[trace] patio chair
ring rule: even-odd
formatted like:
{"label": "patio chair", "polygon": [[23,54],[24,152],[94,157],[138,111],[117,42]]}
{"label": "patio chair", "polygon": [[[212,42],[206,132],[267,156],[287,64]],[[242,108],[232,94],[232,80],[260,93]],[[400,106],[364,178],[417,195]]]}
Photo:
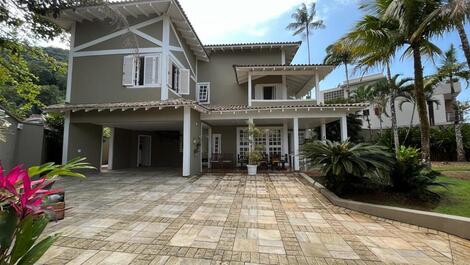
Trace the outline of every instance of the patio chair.
{"label": "patio chair", "polygon": [[268,170],[269,168],[269,156],[265,153],[263,153],[262,158],[259,162],[258,168],[261,170]]}
{"label": "patio chair", "polygon": [[229,169],[233,168],[233,155],[229,153],[224,153],[223,155],[222,153],[222,158],[221,160],[223,168],[225,168]]}
{"label": "patio chair", "polygon": [[271,169],[281,170],[281,155],[276,153],[270,156],[270,165]]}
{"label": "patio chair", "polygon": [[213,153],[211,157],[211,162],[210,160],[211,165],[211,168],[215,169],[219,169],[223,168],[223,164],[222,159],[223,158],[222,154],[218,153]]}

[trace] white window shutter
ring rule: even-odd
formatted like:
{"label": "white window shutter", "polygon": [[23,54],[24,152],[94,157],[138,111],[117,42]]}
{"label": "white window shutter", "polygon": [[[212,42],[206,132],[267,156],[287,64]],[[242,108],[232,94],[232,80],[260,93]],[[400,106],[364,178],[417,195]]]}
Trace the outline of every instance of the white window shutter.
{"label": "white window shutter", "polygon": [[180,69],[179,82],[179,94],[188,95],[190,94],[190,70],[188,69]]}
{"label": "white window shutter", "polygon": [[167,76],[167,83],[169,88],[172,88],[172,64],[171,60],[168,59]]}
{"label": "white window shutter", "polygon": [[264,99],[263,98],[264,93],[263,86],[259,85],[258,85],[256,86],[255,87],[255,99],[260,100]]}
{"label": "white window shutter", "polygon": [[134,62],[134,56],[132,55],[127,55],[129,56],[124,56],[123,63],[122,86],[130,86],[134,85],[133,82]]}
{"label": "white window shutter", "polygon": [[155,57],[153,56],[146,56],[144,60],[144,85],[153,85],[156,83],[154,79],[154,63]]}
{"label": "white window shutter", "polygon": [[160,61],[160,56],[155,56],[154,59],[154,80],[155,84],[161,85],[161,77],[160,68],[161,70]]}

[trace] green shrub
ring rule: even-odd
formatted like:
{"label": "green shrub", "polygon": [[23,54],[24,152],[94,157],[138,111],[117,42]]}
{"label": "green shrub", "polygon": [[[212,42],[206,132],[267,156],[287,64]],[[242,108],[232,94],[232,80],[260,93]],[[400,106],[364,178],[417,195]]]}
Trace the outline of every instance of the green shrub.
{"label": "green shrub", "polygon": [[322,175],[326,180],[326,187],[336,193],[341,195],[355,187],[363,185],[368,182],[378,183],[382,184],[389,181],[387,172],[393,167],[393,156],[386,147],[377,145],[371,145],[362,143],[355,145],[348,141],[342,142],[334,142],[327,140],[325,141],[313,141],[305,144],[302,151],[303,155],[309,159],[312,165],[320,167]]}
{"label": "green shrub", "polygon": [[419,149],[411,147],[400,146],[399,150],[397,153],[397,157],[395,165],[391,175],[391,180],[392,186],[395,191],[408,193],[409,195],[424,196],[428,194],[433,194],[428,189],[429,186],[445,186],[445,184],[436,181],[437,176],[439,176],[438,172],[427,168],[425,164],[421,163],[421,155]]}

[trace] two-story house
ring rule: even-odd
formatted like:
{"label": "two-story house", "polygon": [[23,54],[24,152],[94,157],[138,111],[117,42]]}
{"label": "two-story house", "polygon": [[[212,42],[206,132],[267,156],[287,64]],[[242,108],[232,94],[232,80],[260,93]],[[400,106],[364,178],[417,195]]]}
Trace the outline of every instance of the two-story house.
{"label": "two-story house", "polygon": [[[454,101],[449,82],[444,81],[438,84],[434,89],[432,95],[430,95],[427,102],[429,121],[431,126],[448,125],[453,124],[455,120]],[[371,85],[387,78],[381,73],[379,73],[359,78],[351,79],[349,83],[349,93],[345,82],[335,88],[320,91],[326,103],[336,101],[347,98],[354,95],[354,91],[360,87]],[[368,129],[369,121],[372,130],[377,130],[381,128],[391,128],[391,116],[390,103],[385,108],[386,113],[381,114],[376,105],[372,104],[363,111],[361,117],[363,121],[362,125],[363,129]],[[397,118],[397,125],[400,127],[415,126],[419,126],[419,118],[415,102],[406,99],[402,97],[397,97],[395,101]],[[461,90],[461,84],[457,80],[454,84],[455,93],[458,95]]]}
{"label": "two-story house", "polygon": [[[366,104],[323,104],[323,98],[304,99],[307,92],[314,88],[316,95],[320,95],[320,81],[333,70],[333,66],[317,64],[295,65],[291,62],[301,44],[297,42],[203,45],[177,0],[153,0],[149,1],[128,1],[98,6],[85,6],[63,11],[60,17],[49,19],[71,32],[71,41],[66,99],[65,104],[49,106],[46,110],[50,112],[63,112],[65,117],[63,161],[79,156],[87,157],[89,162],[100,168],[104,126],[112,130],[109,151],[109,169],[162,166],[180,168],[184,177],[201,172],[203,159],[207,160],[209,168],[216,154],[229,154],[223,158],[237,166],[248,150],[247,139],[247,123],[252,122],[266,131],[256,141],[264,146],[267,156],[289,154],[292,158],[292,168],[299,170],[299,145],[303,131],[321,127],[322,137],[326,137],[325,123],[341,120],[342,140],[347,138],[347,114],[361,110]],[[125,26],[116,26],[116,16],[126,21]]]}

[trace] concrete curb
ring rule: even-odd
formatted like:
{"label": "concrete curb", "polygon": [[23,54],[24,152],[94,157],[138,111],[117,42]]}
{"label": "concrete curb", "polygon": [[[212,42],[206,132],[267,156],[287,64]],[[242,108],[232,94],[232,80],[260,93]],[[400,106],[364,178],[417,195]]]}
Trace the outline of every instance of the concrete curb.
{"label": "concrete curb", "polygon": [[340,198],[320,184],[304,173],[300,173],[301,176],[310,183],[333,204],[337,206],[353,210],[374,216],[393,220],[426,228],[437,230],[461,237],[466,239],[470,239],[470,218],[423,211],[403,208],[380,205],[368,203],[359,202]]}

